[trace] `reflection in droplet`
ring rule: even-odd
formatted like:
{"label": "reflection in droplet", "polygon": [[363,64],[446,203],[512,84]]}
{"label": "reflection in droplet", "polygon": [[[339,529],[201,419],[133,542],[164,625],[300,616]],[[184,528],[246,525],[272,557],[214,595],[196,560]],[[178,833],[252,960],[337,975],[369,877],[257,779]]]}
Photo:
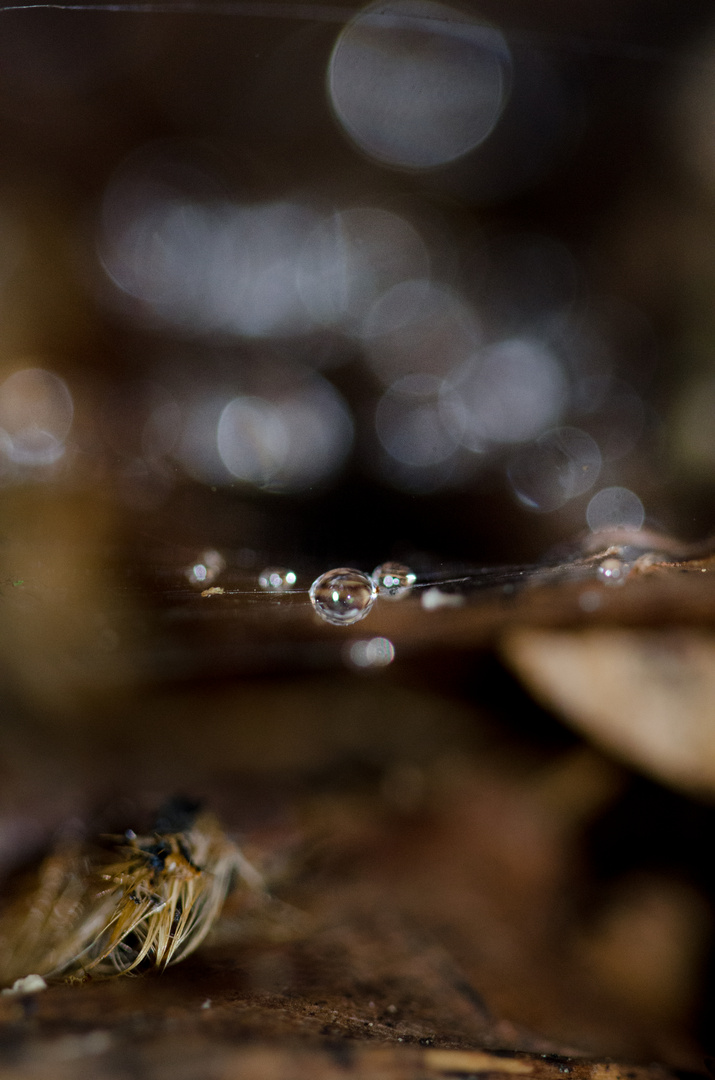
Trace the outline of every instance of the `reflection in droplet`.
{"label": "reflection in droplet", "polygon": [[630,565],[617,557],[608,557],[601,562],[597,570],[597,575],[600,581],[609,586],[620,586],[624,584],[630,572]]}
{"label": "reflection in droplet", "polygon": [[364,618],[372,607],[377,595],[377,589],[372,579],[361,571],[350,568],[337,568],[323,574],[314,581],[309,592],[311,602],[317,614],[326,621],[335,625],[350,625]]}
{"label": "reflection in droplet", "polygon": [[585,431],[571,427],[562,427],[545,433],[533,443],[518,451],[508,469],[508,477],[519,501],[531,509],[540,512],[553,512],[571,499],[589,490],[597,480],[601,467],[601,456],[598,445]]}
{"label": "reflection in droplet", "polygon": [[7,452],[12,461],[20,465],[33,466],[48,465],[58,460],[64,452],[64,444],[72,423],[74,408],[72,396],[64,380],[51,372],[40,368],[27,368],[14,372],[0,384],[0,427],[8,437]]}
{"label": "reflection in droplet", "polygon": [[202,553],[196,563],[186,568],[185,574],[190,583],[195,584],[208,585],[212,583],[225,568],[225,560],[217,550],[207,550]]}
{"label": "reflection in droplet", "polygon": [[348,651],[349,661],[358,668],[384,667],[390,664],[395,658],[395,650],[391,641],[383,637],[376,637],[365,640],[359,640],[350,644]]}
{"label": "reflection in droplet", "polygon": [[461,157],[484,141],[496,125],[507,97],[510,63],[509,50],[501,33],[476,21],[462,11],[428,0],[394,0],[386,5],[374,5],[357,15],[341,32],[331,58],[328,73],[328,95],[336,116],[344,130],[365,153],[387,164],[411,168],[434,168]]}
{"label": "reflection in droplet", "polygon": [[263,570],[260,574],[258,579],[259,585],[264,590],[277,593],[290,591],[296,583],[297,579],[296,573],[290,569],[277,567],[270,567]]}
{"label": "reflection in droplet", "polygon": [[588,505],[586,515],[588,526],[594,532],[605,529],[620,528],[638,530],[642,527],[645,517],[645,512],[642,502],[635,493],[623,487],[615,486],[603,489],[593,496]]}
{"label": "reflection in droplet", "polygon": [[400,599],[409,592],[416,581],[416,574],[407,567],[399,563],[393,562],[386,562],[375,569],[372,574],[372,578],[381,597],[392,599]]}

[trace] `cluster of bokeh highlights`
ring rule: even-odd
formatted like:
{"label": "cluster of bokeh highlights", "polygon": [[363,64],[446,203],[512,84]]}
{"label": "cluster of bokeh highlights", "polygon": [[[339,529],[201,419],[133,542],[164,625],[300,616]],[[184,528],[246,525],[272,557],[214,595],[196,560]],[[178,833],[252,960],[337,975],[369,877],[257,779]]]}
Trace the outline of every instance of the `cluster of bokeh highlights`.
{"label": "cluster of bokeh highlights", "polygon": [[[156,490],[167,490],[185,477],[204,485],[241,487],[276,497],[323,491],[352,468],[385,487],[420,496],[447,491],[478,494],[485,476],[497,477],[524,511],[548,515],[575,501],[582,525],[639,527],[646,511],[633,459],[662,437],[662,420],[648,402],[648,384],[657,361],[656,336],[646,316],[626,301],[593,293],[580,258],[561,239],[547,233],[483,227],[473,208],[500,178],[507,193],[535,185],[570,147],[568,125],[557,122],[567,107],[557,71],[537,49],[512,48],[507,34],[468,11],[429,0],[394,0],[362,9],[337,28],[324,73],[325,106],[352,155],[392,179],[384,187],[331,183],[327,171],[313,184],[257,195],[217,163],[217,156],[189,139],[151,139],[130,151],[108,177],[91,224],[93,269],[88,274],[94,301],[107,319],[149,342],[141,378],[125,388],[122,404],[101,401],[97,437],[124,454],[126,469],[157,479]],[[93,395],[53,369],[51,357],[7,363],[0,394],[0,482],[53,477],[84,452],[72,426],[75,394],[86,403]],[[512,145],[509,169],[500,168],[500,138]],[[468,228],[458,233],[467,188],[471,190]]]}

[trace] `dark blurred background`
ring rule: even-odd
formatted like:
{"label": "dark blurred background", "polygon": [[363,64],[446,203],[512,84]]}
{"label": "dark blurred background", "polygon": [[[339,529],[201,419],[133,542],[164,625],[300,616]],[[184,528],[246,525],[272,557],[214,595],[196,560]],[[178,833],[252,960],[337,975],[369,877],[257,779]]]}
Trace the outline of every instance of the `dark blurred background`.
{"label": "dark blurred background", "polygon": [[322,559],[371,564],[409,549],[476,562],[535,558],[556,541],[604,523],[652,524],[688,540],[710,533],[714,462],[711,298],[715,193],[713,25],[710,6],[617,2],[587,5],[397,3],[386,8],[235,6],[217,14],[209,3],[180,14],[56,11],[4,12],[0,45],[1,251],[2,485],[70,490],[109,502],[158,541],[201,527],[201,537],[288,559],[305,550]]}

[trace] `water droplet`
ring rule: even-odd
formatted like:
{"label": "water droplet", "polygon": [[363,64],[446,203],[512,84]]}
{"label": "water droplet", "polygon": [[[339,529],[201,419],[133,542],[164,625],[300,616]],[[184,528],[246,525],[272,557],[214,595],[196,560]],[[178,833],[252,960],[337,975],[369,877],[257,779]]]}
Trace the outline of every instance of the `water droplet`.
{"label": "water droplet", "polygon": [[399,599],[408,593],[416,581],[416,574],[404,565],[394,562],[386,562],[375,569],[372,574],[373,581],[380,596],[390,599]]}
{"label": "water droplet", "polygon": [[395,658],[395,650],[391,641],[383,636],[369,639],[355,641],[349,645],[348,656],[351,663],[359,668],[382,667],[389,665]]}
{"label": "water droplet", "polygon": [[280,593],[290,591],[297,581],[297,576],[295,572],[287,568],[273,567],[268,567],[261,572],[258,579],[260,587],[267,591]]}
{"label": "water droplet", "polygon": [[350,568],[339,568],[329,571],[317,578],[311,586],[309,593],[311,602],[317,614],[326,621],[335,625],[350,625],[365,617],[371,609],[377,595],[377,589],[372,579],[361,571]]}
{"label": "water droplet", "polygon": [[219,552],[214,550],[207,550],[202,553],[194,564],[186,568],[185,573],[188,580],[193,584],[210,585],[225,568],[225,561]]}
{"label": "water droplet", "polygon": [[630,565],[619,558],[613,557],[608,557],[603,560],[599,566],[597,572],[598,578],[605,584],[612,586],[619,586],[624,584],[630,572]]}

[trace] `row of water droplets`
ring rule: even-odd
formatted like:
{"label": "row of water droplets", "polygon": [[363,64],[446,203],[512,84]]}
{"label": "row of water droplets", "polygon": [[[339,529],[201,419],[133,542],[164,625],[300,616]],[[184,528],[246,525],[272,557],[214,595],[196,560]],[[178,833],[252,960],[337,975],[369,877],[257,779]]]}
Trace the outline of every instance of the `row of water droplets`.
{"label": "row of water droplets", "polygon": [[[378,596],[391,600],[400,599],[408,594],[416,582],[416,574],[408,567],[396,562],[386,562],[377,567],[370,575],[354,568],[342,567],[325,572],[312,583],[308,595],[313,608],[320,617],[331,624],[341,626],[354,624],[368,614]],[[225,568],[225,561],[218,551],[210,550],[203,553],[197,562],[186,568],[185,575],[193,585],[211,586]],[[270,566],[262,570],[257,578],[260,589],[267,593],[284,594],[292,592],[297,582],[297,572],[285,567]],[[221,587],[204,588],[202,595],[215,595],[225,592]]]}
{"label": "row of water droplets", "polygon": [[393,600],[402,598],[410,591],[416,581],[416,574],[407,567],[397,563],[390,562],[377,567],[371,575],[352,568],[337,568],[320,575],[312,584],[309,591],[310,600],[316,613],[324,620],[334,625],[350,625],[364,618],[369,612],[378,596]]}
{"label": "row of water droplets", "polygon": [[[416,584],[418,575],[408,567],[398,562],[386,562],[375,568],[371,574],[349,567],[341,567],[329,570],[317,577],[308,589],[308,596],[313,609],[320,618],[334,626],[349,626],[365,618],[379,597],[389,600],[398,600],[408,595]],[[624,585],[633,567],[616,549],[610,548],[595,565],[596,576],[602,584],[610,586]],[[285,567],[271,566],[262,570],[258,577],[258,584],[264,592],[278,595],[292,592],[298,580],[297,572]],[[225,568],[224,558],[217,551],[206,551],[198,562],[187,568],[186,575],[193,584],[211,585]],[[464,602],[464,596],[459,593],[444,593],[434,585],[422,595],[422,606],[429,610],[443,606],[455,606]],[[459,579],[450,579],[440,584],[455,584],[455,580],[468,587],[473,575]],[[220,588],[207,588],[202,595],[212,595],[225,592]],[[538,569],[532,568],[533,576],[539,576]]]}

